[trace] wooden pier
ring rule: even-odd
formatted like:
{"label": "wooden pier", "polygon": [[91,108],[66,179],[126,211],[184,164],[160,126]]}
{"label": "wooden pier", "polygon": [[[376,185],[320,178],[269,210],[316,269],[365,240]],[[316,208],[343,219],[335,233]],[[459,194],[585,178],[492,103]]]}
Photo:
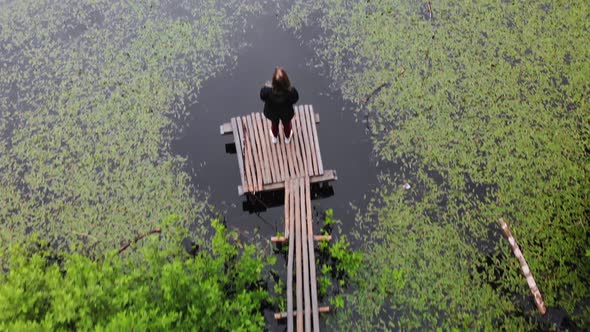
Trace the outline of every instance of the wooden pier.
{"label": "wooden pier", "polygon": [[[238,187],[239,194],[254,195],[258,192],[285,189],[285,237],[272,237],[272,242],[288,242],[289,246],[287,268],[287,312],[275,313],[275,319],[287,319],[287,331],[315,331],[319,331],[319,314],[329,312],[329,307],[318,304],[314,241],[321,240],[330,240],[330,236],[314,236],[313,228],[310,183],[333,181],[337,179],[336,172],[332,170],[324,170],[319,145],[316,125],[319,121],[319,116],[315,114],[311,105],[300,105],[295,107],[295,115],[292,121],[294,133],[290,144],[286,144],[282,126],[280,130],[279,144],[271,143],[271,123],[260,113],[253,113],[249,115],[234,118],[228,123],[221,125],[220,130],[221,134],[233,134],[237,154],[241,183]],[[293,285],[293,274],[295,274],[295,291]]]}
{"label": "wooden pier", "polygon": [[285,181],[292,177],[308,175],[311,183],[331,181],[338,179],[334,170],[324,170],[318,140],[316,124],[319,120],[319,115],[315,114],[311,105],[296,106],[295,115],[292,122],[294,132],[291,144],[286,144],[281,123],[279,130],[279,143],[271,144],[271,122],[265,118],[262,113],[253,113],[245,116],[235,117],[228,123],[221,125],[220,130],[221,134],[233,134],[237,154],[241,180],[238,190],[239,194],[252,193],[271,190],[283,189]]}

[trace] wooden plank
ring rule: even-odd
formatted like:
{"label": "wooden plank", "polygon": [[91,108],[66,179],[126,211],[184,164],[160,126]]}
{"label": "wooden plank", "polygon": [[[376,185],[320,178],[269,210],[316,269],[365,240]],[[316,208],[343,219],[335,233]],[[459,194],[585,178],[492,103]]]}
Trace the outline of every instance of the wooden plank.
{"label": "wooden plank", "polygon": [[[275,145],[271,141],[267,141],[268,143],[268,148],[270,163],[270,168],[271,178],[273,183],[280,181],[278,171],[277,164],[278,160],[276,158],[276,149]],[[270,140],[271,135],[269,126],[268,125],[268,120],[261,114],[263,133],[267,140]]]}
{"label": "wooden plank", "polygon": [[248,118],[254,138],[254,145],[256,154],[255,155],[257,159],[255,160],[256,164],[257,177],[258,181],[258,187],[257,191],[262,191],[263,186],[265,181],[264,167],[262,151],[262,143],[258,134],[258,130],[255,122],[254,113],[252,113]]}
{"label": "wooden plank", "polygon": [[260,166],[263,176],[263,183],[266,184],[272,183],[268,167],[267,156],[268,155],[267,148],[268,139],[262,136],[262,132],[261,121],[260,123],[259,113],[253,113],[252,116],[254,126],[257,139],[257,144],[259,148],[259,153],[261,158],[261,162]]}
{"label": "wooden plank", "polygon": [[[281,243],[288,242],[289,240],[289,236],[272,236],[271,238],[271,242],[276,243]],[[313,240],[316,241],[331,241],[332,239],[331,235],[313,235]]]}
{"label": "wooden plank", "polygon": [[[282,138],[280,124],[279,126],[279,130],[278,139],[279,141],[276,145],[276,146],[278,153],[278,157],[280,162],[282,178],[282,181],[286,181],[289,177],[289,173],[287,160],[286,151],[282,145]],[[272,121],[271,124],[272,126]]]}
{"label": "wooden plank", "polygon": [[235,132],[235,128],[233,126],[232,128],[231,120],[230,123],[225,123],[221,125],[220,126],[220,134],[222,135],[229,134]]}
{"label": "wooden plank", "polygon": [[317,291],[316,268],[315,264],[314,241],[313,231],[311,199],[310,186],[309,178],[306,178],[305,186],[306,192],[306,212],[307,210],[306,220],[308,233],[307,238],[308,238],[309,258],[310,268],[311,290],[312,310],[313,324],[315,332],[320,330],[319,319],[318,298]]}
{"label": "wooden plank", "polygon": [[247,142],[249,141],[244,133],[245,132],[244,127],[243,119],[241,117],[237,117],[236,120],[243,149],[244,156],[245,170],[245,174],[248,186],[245,191],[249,192],[253,192],[254,186],[253,180],[254,178],[253,173],[251,165],[252,162],[250,148]]}
{"label": "wooden plank", "polygon": [[260,177],[262,181],[262,185],[266,183],[266,175],[264,171],[263,160],[263,152],[261,139],[258,130],[254,113],[251,113],[248,117],[251,125],[251,129],[254,135],[254,143],[256,154],[255,153],[256,158],[255,162],[256,164],[256,168]]}
{"label": "wooden plank", "polygon": [[[272,146],[273,154],[277,169],[277,177],[275,182],[281,182],[285,181],[285,178],[283,172],[282,159],[280,153],[281,152],[277,145],[278,145],[278,143],[276,144],[271,144]],[[270,120],[266,119],[265,121],[266,129],[269,133],[270,136],[271,131],[272,133],[271,126],[272,124]]]}
{"label": "wooden plank", "polygon": [[293,262],[294,240],[294,223],[290,221],[292,220],[294,211],[293,207],[291,191],[292,190],[291,185],[287,184],[287,189],[285,193],[285,215],[289,225],[289,232],[287,233],[289,238],[288,266],[287,269],[287,311],[288,317],[287,328],[288,332],[293,332]]}
{"label": "wooden plank", "polygon": [[[220,125],[220,131],[222,135],[225,135],[232,134],[233,131],[230,123],[222,123],[224,124]],[[317,123],[321,122],[320,121],[320,117],[318,113],[314,114],[314,121]]]}
{"label": "wooden plank", "polygon": [[316,143],[313,135],[313,131],[311,127],[314,125],[312,121],[313,116],[311,113],[309,105],[306,105],[305,113],[307,121],[306,120],[307,125],[306,127],[308,131],[309,143],[310,148],[311,162],[312,162],[314,171],[313,170],[313,175],[318,175],[319,173],[318,166],[317,157],[315,153],[315,147]]}
{"label": "wooden plank", "polygon": [[246,182],[244,172],[243,160],[244,156],[242,151],[242,147],[241,142],[239,135],[239,131],[237,129],[237,123],[235,118],[232,118],[231,121],[232,130],[234,133],[233,138],[234,136],[234,143],[236,147],[237,152],[237,156],[239,168],[242,187],[246,187]]}
{"label": "wooden plank", "polygon": [[[317,129],[315,124],[313,124],[312,127],[312,131],[313,133],[316,152],[317,159],[318,163],[318,175],[322,175],[324,172],[322,159],[321,155],[319,142],[317,133]],[[310,105],[310,110],[313,116],[314,112],[313,107],[314,106]]]}
{"label": "wooden plank", "polygon": [[251,188],[249,185],[248,192],[257,192],[257,175],[255,169],[255,162],[254,157],[253,146],[248,124],[247,123],[247,118],[242,116],[242,123],[243,125],[242,130],[244,134],[245,145],[246,149],[247,161],[248,168],[251,181]]}
{"label": "wooden plank", "polygon": [[312,149],[311,151],[312,146],[310,140],[309,130],[308,125],[308,121],[305,109],[308,106],[306,105],[301,111],[300,115],[302,123],[302,135],[305,148],[305,157],[309,172],[308,175],[315,175],[313,172]]}
{"label": "wooden plank", "polygon": [[303,292],[302,273],[302,252],[301,229],[301,223],[299,222],[301,218],[300,211],[298,207],[299,193],[298,182],[297,178],[292,180],[293,186],[293,190],[292,192],[294,200],[295,214],[293,221],[295,224],[295,235],[296,257],[296,288],[297,316],[297,331],[302,332],[303,330],[303,297],[302,290]]}
{"label": "wooden plank", "polygon": [[262,138],[264,142],[265,152],[265,165],[267,173],[269,183],[274,183],[273,174],[273,158],[271,149],[271,145],[273,145],[271,141],[270,135],[266,132],[265,121],[265,117],[261,113],[257,113],[257,116],[259,124],[259,128]]}
{"label": "wooden plank", "polygon": [[308,235],[306,220],[307,215],[306,210],[307,206],[305,202],[307,200],[305,188],[305,184],[307,177],[299,177],[299,198],[300,218],[296,221],[301,224],[301,235],[300,240],[302,244],[303,262],[304,299],[305,313],[305,331],[312,331],[311,328],[312,323],[311,314],[310,287],[309,264]]}
{"label": "wooden plank", "polygon": [[[274,315],[275,319],[279,320],[284,319],[288,317],[288,313],[286,312],[281,312],[279,313],[275,313]],[[330,307],[328,306],[323,306],[318,308],[319,313],[329,313],[330,311]],[[294,312],[293,315],[296,315],[297,313],[298,312]]]}
{"label": "wooden plank", "polygon": [[288,182],[284,184],[286,185],[286,186],[284,194],[285,198],[284,200],[285,226],[285,238],[289,239],[289,238],[293,237],[291,232],[290,229],[290,225],[292,222],[292,220],[290,216],[290,193],[291,190]]}
{"label": "wooden plank", "polygon": [[299,169],[299,174],[306,174],[307,171],[304,162],[303,164],[302,147],[300,143],[301,136],[299,130],[300,126],[299,116],[297,110],[292,120],[292,125],[294,133],[293,134],[293,144],[295,144],[295,153]]}
{"label": "wooden plank", "polygon": [[256,177],[255,186],[255,192],[262,191],[263,187],[263,179],[262,173],[260,168],[261,162],[257,147],[255,133],[253,123],[251,116],[246,116],[247,127],[250,140],[252,154],[254,163],[252,165]]}
{"label": "wooden plank", "polygon": [[306,150],[305,141],[305,132],[304,127],[305,129],[304,119],[302,116],[302,111],[304,108],[304,106],[301,106],[299,112],[298,111],[299,133],[299,143],[301,150],[301,157],[305,170],[305,175],[309,175],[310,169],[309,164],[307,161],[307,155],[308,151]]}
{"label": "wooden plank", "polygon": [[282,125],[282,123],[279,129],[279,134],[281,138],[281,142],[278,143],[279,145],[283,150],[284,154],[285,157],[286,155],[286,162],[290,176],[292,177],[296,176],[296,172],[293,157],[291,153],[290,144],[286,144],[285,141],[284,131]]}
{"label": "wooden plank", "polygon": [[[312,183],[316,183],[334,181],[338,179],[337,174],[335,170],[325,170],[324,174],[310,177],[310,182]],[[263,190],[263,191],[267,191],[278,190],[285,188],[285,186],[284,182],[277,182],[279,183],[275,183],[268,185],[264,185]]]}

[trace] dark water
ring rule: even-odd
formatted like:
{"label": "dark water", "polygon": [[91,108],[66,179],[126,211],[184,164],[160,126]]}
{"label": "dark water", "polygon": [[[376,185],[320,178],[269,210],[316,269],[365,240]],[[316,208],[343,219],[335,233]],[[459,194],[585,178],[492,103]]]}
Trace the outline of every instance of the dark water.
{"label": "dark water", "polygon": [[275,207],[258,214],[252,214],[243,210],[242,206],[245,198],[238,195],[237,187],[240,182],[238,163],[235,154],[226,153],[224,144],[233,142],[232,135],[220,136],[219,126],[235,116],[261,111],[263,106],[259,98],[259,91],[264,82],[270,79],[275,66],[281,66],[287,70],[292,83],[299,91],[301,104],[312,104],[322,120],[318,125],[319,140],[325,169],[336,169],[339,179],[333,183],[334,196],[312,201],[318,211],[333,207],[335,217],[341,220],[343,233],[349,232],[354,218],[354,210],[350,204],[362,208],[366,205],[365,196],[376,184],[376,168],[370,157],[371,145],[363,124],[356,121],[350,106],[340,98],[339,93],[330,89],[330,80],[319,73],[327,70],[310,65],[314,55],[314,50],[300,42],[292,33],[281,28],[275,15],[269,13],[251,20],[251,29],[241,36],[248,45],[239,51],[236,64],[232,65],[229,70],[205,82],[199,94],[198,102],[190,108],[189,122],[182,135],[173,145],[174,152],[187,157],[191,168],[194,185],[200,190],[210,193],[210,201],[225,218],[228,226],[237,228],[244,235],[257,229],[265,238],[284,230],[282,207]]}

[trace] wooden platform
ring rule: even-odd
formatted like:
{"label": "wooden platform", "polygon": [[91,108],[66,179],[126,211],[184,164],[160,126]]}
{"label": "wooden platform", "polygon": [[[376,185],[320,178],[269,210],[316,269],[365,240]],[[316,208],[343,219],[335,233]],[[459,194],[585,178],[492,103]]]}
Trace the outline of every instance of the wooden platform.
{"label": "wooden platform", "polygon": [[292,123],[294,133],[290,144],[286,144],[282,126],[280,125],[279,141],[276,145],[271,143],[271,122],[265,118],[262,113],[253,113],[249,115],[232,118],[230,122],[220,126],[221,134],[233,134],[240,172],[241,184],[238,188],[239,195],[283,188],[286,180],[293,177],[309,176],[311,183],[336,180],[337,176],[334,171],[324,171],[318,139],[316,124],[320,120],[311,105],[297,105],[295,109],[295,114]]}
{"label": "wooden platform", "polygon": [[[298,331],[312,331],[312,321],[314,331],[319,331],[319,311],[317,297],[317,290],[312,219],[311,200],[309,178],[307,176],[288,179],[286,184],[285,193],[285,223],[289,231],[285,234],[289,241],[287,276],[287,331],[293,331],[293,317],[295,312]],[[296,265],[295,271],[296,277],[296,306],[294,310],[293,295],[293,268],[294,254]]]}
{"label": "wooden platform", "polygon": [[285,236],[271,238],[273,242],[289,242],[287,269],[287,312],[275,313],[275,319],[287,319],[287,331],[292,332],[296,326],[297,331],[319,331],[319,313],[329,312],[330,308],[326,306],[320,307],[318,303],[317,284],[314,245],[314,240],[330,240],[330,235],[314,236],[312,219],[311,192],[311,183],[337,180],[336,172],[332,170],[324,170],[319,145],[316,125],[320,118],[315,114],[311,105],[300,105],[295,107],[295,116],[292,121],[294,133],[291,143],[286,145],[282,127],[280,128],[279,143],[271,144],[271,123],[260,113],[253,113],[249,115],[232,118],[229,123],[221,125],[220,130],[221,134],[233,134],[239,165],[241,184],[238,188],[239,194],[254,194],[261,191],[285,189]]}

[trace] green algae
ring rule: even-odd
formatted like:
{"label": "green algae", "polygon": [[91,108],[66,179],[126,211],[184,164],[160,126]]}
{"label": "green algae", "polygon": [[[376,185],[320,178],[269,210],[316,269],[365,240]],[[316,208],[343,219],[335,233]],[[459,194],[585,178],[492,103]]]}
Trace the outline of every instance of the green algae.
{"label": "green algae", "polygon": [[158,225],[171,213],[179,216],[177,224],[192,226],[202,232],[207,209],[206,196],[202,193],[195,195],[184,168],[186,160],[171,153],[169,145],[181,118],[186,116],[185,100],[194,100],[203,81],[217,72],[236,55],[229,37],[241,29],[244,15],[258,10],[256,5],[230,1],[219,4],[215,1],[88,1],[34,1],[0,2],[0,110],[0,239],[3,245],[21,241],[34,231],[55,244],[67,245],[79,239],[96,250],[116,247],[121,242]]}
{"label": "green algae", "polygon": [[[376,190],[376,200],[357,221],[357,239],[363,244],[366,269],[337,320],[344,325],[353,314],[362,316],[356,329],[424,329],[533,330],[540,327],[527,285],[495,221],[500,217],[507,218],[520,244],[549,308],[563,308],[579,326],[588,326],[590,264],[583,251],[590,247],[588,225],[590,189],[590,122],[589,101],[590,49],[587,45],[589,5],[585,1],[559,2],[433,1],[429,12],[428,2],[404,1],[324,1],[296,1],[283,17],[284,25],[306,33],[306,25],[320,25],[324,33],[314,38],[319,62],[327,62],[332,79],[345,98],[357,103],[359,115],[367,119],[375,151],[384,170],[381,189]],[[402,271],[404,287],[397,287],[400,281],[387,275],[390,271]],[[410,190],[401,189],[406,180],[412,185]]]}

